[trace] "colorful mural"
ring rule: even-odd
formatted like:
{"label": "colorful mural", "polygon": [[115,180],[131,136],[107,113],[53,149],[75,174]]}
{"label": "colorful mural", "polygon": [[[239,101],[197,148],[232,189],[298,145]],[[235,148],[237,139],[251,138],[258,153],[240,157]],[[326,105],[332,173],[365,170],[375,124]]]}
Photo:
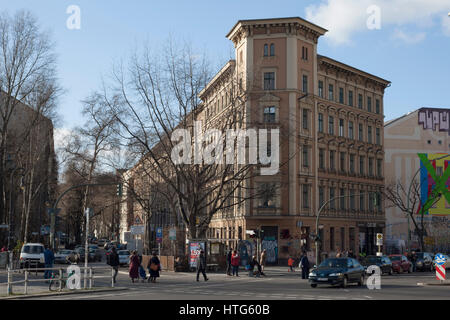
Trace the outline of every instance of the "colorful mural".
{"label": "colorful mural", "polygon": [[431,130],[436,131],[436,126],[439,125],[439,131],[444,132],[448,132],[450,137],[450,109],[446,109],[420,108],[418,116],[418,124],[423,126],[423,128]]}
{"label": "colorful mural", "polygon": [[[418,154],[421,161],[420,176],[421,205],[425,205],[425,214],[438,215],[450,215],[450,208],[448,204],[450,204],[450,155],[444,156],[447,154]],[[436,203],[426,202],[434,190],[443,194]]]}

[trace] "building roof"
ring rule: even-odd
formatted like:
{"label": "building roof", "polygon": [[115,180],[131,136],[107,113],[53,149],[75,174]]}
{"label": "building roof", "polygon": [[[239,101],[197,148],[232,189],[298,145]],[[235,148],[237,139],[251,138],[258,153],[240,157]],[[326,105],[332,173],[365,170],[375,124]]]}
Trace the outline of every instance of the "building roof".
{"label": "building roof", "polygon": [[415,110],[407,113],[397,118],[395,118],[385,122],[384,127],[388,126],[400,120],[419,112],[420,111],[424,110],[433,111],[446,111],[450,112],[450,108],[434,108],[422,107],[420,108]]}

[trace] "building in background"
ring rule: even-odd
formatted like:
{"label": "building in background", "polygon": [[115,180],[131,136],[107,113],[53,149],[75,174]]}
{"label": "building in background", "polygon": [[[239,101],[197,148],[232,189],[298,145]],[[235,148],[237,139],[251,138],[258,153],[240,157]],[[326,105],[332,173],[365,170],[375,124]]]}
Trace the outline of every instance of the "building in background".
{"label": "building in background", "polygon": [[[450,155],[446,157],[450,149],[450,109],[422,108],[390,121],[385,124],[384,136],[385,142],[385,161],[386,185],[399,184],[408,189],[414,179],[420,183],[420,201],[424,204],[436,182],[419,158],[420,153],[430,162],[439,177],[449,167]],[[427,235],[425,242],[428,248],[439,250],[448,250],[450,245],[450,207],[444,196],[428,211],[424,218]],[[398,249],[410,245],[415,249],[419,246],[413,224],[407,216],[397,208],[387,206],[386,211],[386,236],[389,246]],[[445,187],[449,188],[449,181]],[[420,221],[419,215],[416,220]]]}

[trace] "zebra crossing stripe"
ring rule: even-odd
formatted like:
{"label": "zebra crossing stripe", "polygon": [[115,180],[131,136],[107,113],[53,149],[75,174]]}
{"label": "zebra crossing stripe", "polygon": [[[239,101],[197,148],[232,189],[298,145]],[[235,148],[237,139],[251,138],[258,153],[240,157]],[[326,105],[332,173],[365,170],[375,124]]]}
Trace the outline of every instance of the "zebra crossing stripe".
{"label": "zebra crossing stripe", "polygon": [[436,265],[436,279],[439,280],[445,280],[446,277],[445,270],[444,266],[438,265]]}

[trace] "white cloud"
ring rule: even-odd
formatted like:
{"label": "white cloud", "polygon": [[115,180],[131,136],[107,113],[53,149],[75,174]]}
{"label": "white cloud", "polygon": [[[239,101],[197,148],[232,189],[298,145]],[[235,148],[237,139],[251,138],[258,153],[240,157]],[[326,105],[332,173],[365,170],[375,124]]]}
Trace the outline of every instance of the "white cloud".
{"label": "white cloud", "polygon": [[[444,16],[449,19],[446,15],[450,9],[450,0],[344,0],[323,0],[321,4],[308,6],[305,10],[306,12],[306,19],[328,29],[329,31],[326,36],[332,43],[338,45],[351,43],[351,38],[353,34],[360,32],[370,32],[367,27],[367,21],[370,15],[366,9],[373,5],[380,7],[381,11],[381,28],[388,26],[399,26],[413,25],[421,27],[427,27],[431,26],[435,23],[435,19]],[[447,23],[443,21],[444,30],[448,31],[450,28]]]}
{"label": "white cloud", "polygon": [[450,37],[450,13],[448,13],[448,16],[444,16],[442,19],[442,26],[443,32],[445,35]]}
{"label": "white cloud", "polygon": [[399,29],[395,29],[395,30],[392,37],[393,39],[400,40],[406,43],[407,44],[416,44],[422,41],[426,38],[426,33],[424,32],[417,33],[413,34],[409,34]]}
{"label": "white cloud", "polygon": [[57,150],[62,147],[70,134],[71,134],[72,130],[65,128],[58,128],[54,129],[54,140],[55,150]]}

